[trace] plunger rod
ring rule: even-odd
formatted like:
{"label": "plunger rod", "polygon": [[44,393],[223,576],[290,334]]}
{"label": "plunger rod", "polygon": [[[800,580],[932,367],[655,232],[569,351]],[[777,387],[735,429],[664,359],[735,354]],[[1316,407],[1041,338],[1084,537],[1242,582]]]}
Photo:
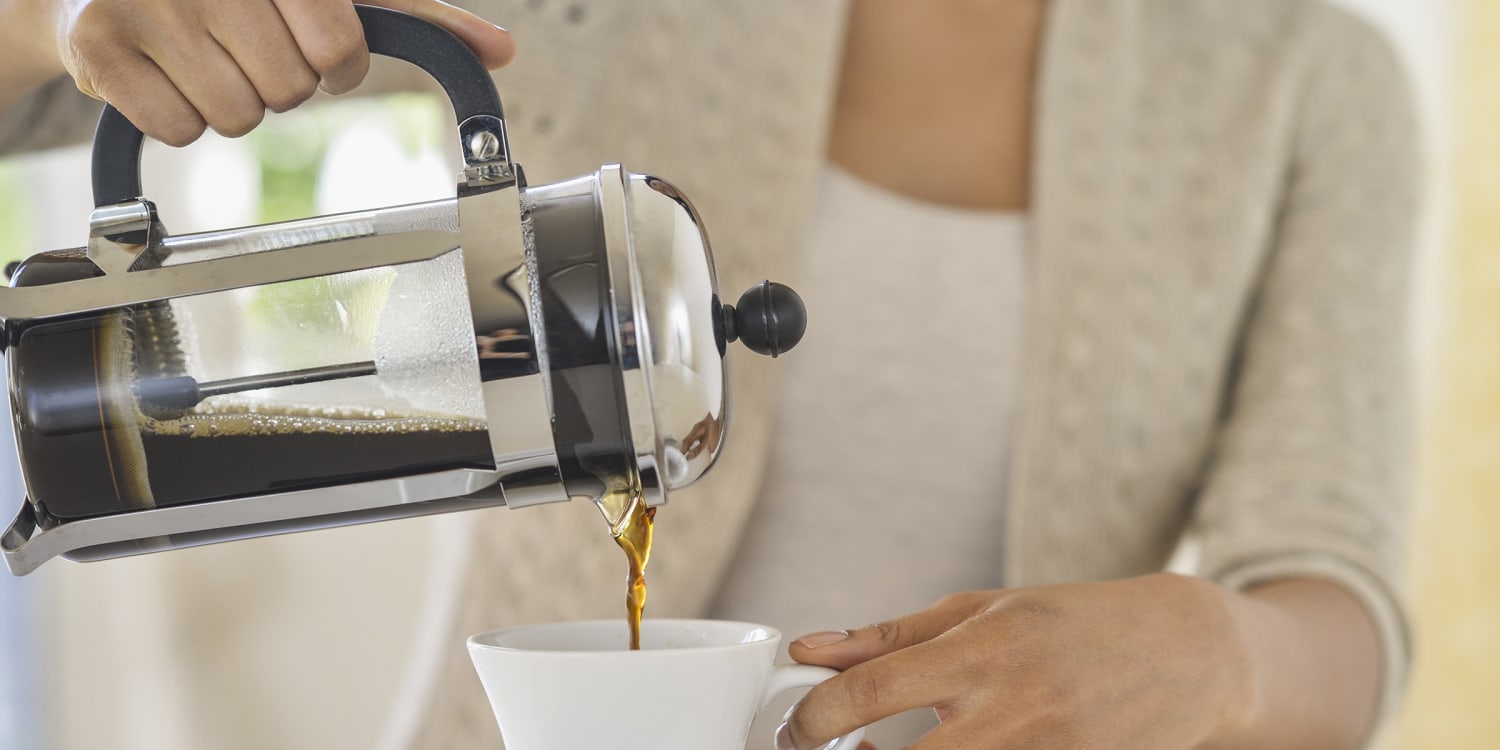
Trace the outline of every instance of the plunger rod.
{"label": "plunger rod", "polygon": [[159,409],[177,411],[191,409],[208,397],[271,388],[276,388],[372,375],[377,373],[375,362],[363,362],[323,366],[276,373],[271,373],[200,383],[190,376],[167,377],[141,381],[135,385],[135,392],[144,404]]}

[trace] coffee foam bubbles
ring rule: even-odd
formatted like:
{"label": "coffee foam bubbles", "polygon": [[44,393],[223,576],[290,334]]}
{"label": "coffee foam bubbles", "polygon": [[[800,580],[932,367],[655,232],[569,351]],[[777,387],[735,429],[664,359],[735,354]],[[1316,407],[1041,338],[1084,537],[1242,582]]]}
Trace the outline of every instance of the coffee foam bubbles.
{"label": "coffee foam bubbles", "polygon": [[364,407],[308,406],[269,406],[252,402],[215,399],[215,403],[205,402],[192,413],[175,419],[157,419],[137,413],[138,424],[142,432],[164,437],[218,437],[323,434],[350,435],[406,434],[468,432],[485,431],[488,423],[481,419],[392,413],[384,409]]}

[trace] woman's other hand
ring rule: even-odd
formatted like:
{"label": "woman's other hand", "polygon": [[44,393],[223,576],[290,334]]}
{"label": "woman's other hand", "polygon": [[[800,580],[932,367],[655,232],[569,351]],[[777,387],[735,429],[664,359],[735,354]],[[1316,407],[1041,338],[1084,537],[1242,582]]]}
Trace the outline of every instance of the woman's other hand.
{"label": "woman's other hand", "polygon": [[[318,88],[334,94],[348,92],[363,80],[370,62],[361,27],[350,0],[18,0],[18,17],[33,22],[40,38],[23,53],[32,57],[24,67],[71,74],[82,92],[113,104],[150,137],[178,147],[196,140],[208,126],[229,137],[244,135],[260,123],[266,111],[285,112],[310,98]],[[470,13],[437,0],[363,0],[368,3],[410,13],[440,24],[465,41],[491,70],[504,65],[514,56],[514,44],[506,31]]]}
{"label": "woman's other hand", "polygon": [[979,747],[1087,747],[1181,749],[1197,747],[1220,735],[1235,735],[1254,706],[1250,660],[1236,629],[1226,590],[1200,579],[1164,574],[1128,580],[956,594],[917,614],[848,633],[819,633],[794,640],[789,651],[796,661],[845,670],[806,695],[777,739],[780,747],[812,748],[879,719],[913,708],[936,707],[942,723],[913,747],[919,750]]}

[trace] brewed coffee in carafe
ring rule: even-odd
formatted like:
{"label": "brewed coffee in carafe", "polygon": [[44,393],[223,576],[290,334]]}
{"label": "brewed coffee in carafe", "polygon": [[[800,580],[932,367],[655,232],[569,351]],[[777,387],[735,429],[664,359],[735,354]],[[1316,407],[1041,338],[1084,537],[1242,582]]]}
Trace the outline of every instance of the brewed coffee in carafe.
{"label": "brewed coffee in carafe", "polygon": [[460,468],[494,468],[458,250],[432,261],[99,312],[24,328],[9,353],[21,373],[16,419],[32,500],[42,517],[61,520]]}

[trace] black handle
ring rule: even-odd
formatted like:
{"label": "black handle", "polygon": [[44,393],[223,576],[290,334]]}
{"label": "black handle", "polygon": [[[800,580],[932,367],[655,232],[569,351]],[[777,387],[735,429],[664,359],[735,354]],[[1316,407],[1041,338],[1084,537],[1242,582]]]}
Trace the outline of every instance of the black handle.
{"label": "black handle", "polygon": [[[458,124],[479,114],[503,119],[501,103],[488,70],[467,45],[442,27],[412,15],[378,7],[354,5],[363,26],[370,53],[396,58],[417,65],[440,83],[453,105]],[[140,157],[144,134],[114,107],[106,105],[97,126],[92,153],[92,183],[95,206],[100,207],[143,197],[140,175]]]}

